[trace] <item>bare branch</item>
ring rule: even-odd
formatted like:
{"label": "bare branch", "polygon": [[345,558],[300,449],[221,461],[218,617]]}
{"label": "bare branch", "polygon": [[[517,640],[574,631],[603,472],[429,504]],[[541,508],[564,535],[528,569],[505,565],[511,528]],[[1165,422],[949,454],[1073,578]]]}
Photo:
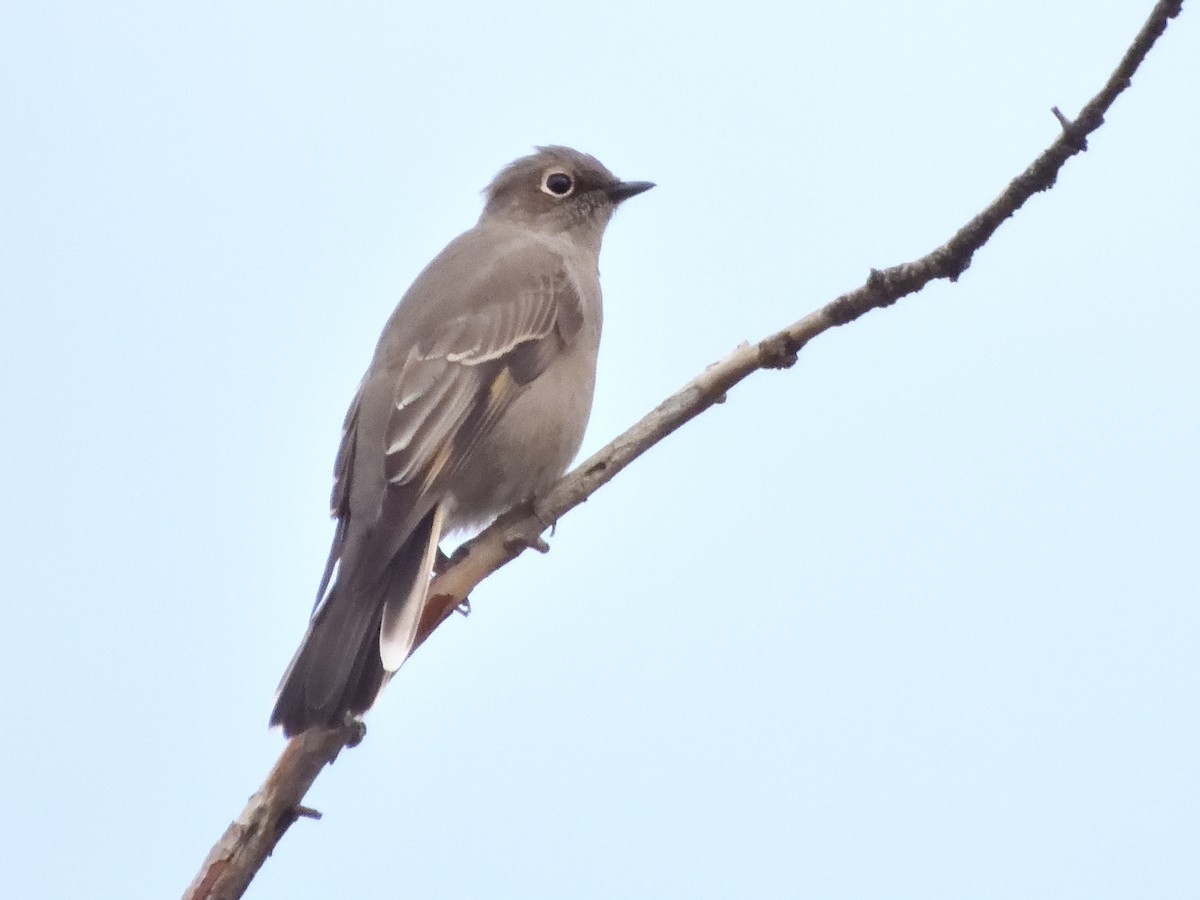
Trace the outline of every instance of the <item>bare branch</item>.
{"label": "bare branch", "polygon": [[339,729],[313,729],[289,741],[264,783],[250,799],[240,816],[229,826],[219,842],[211,850],[194,882],[183,897],[228,900],[240,897],[286,830],[300,817],[319,818],[320,814],[300,802],[325,765],[334,761],[343,747],[355,747],[366,733],[362,722],[351,722]]}
{"label": "bare branch", "polygon": [[[419,631],[417,646],[468,599],[470,592],[485,578],[529,548],[544,550],[541,531],[586,499],[649,448],[710,407],[724,400],[728,391],[756,370],[791,367],[801,349],[814,337],[919,290],[935,279],[957,280],[998,227],[1037,193],[1052,188],[1065,161],[1087,149],[1087,137],[1104,123],[1104,117],[1170,21],[1181,12],[1182,0],[1160,0],[1101,91],[1085,105],[1073,122],[1056,108],[1052,110],[1062,128],[1060,136],[1023,172],[1011,181],[1000,195],[942,245],[918,260],[871,272],[865,283],[756,344],[744,344],[697,376],[632,427],[565,476],[535,507],[512,510],[467,544],[434,579]],[[184,900],[213,900],[239,897],[289,826],[300,817],[320,817],[300,801],[324,766],[335,759],[342,748],[357,745],[365,732],[361,723],[351,722],[336,730],[313,729],[290,741],[265,782],[209,854]]]}

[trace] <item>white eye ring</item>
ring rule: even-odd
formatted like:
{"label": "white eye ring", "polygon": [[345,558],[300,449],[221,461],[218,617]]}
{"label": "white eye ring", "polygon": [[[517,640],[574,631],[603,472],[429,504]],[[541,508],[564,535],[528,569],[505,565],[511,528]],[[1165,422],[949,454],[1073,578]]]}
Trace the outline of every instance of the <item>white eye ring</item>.
{"label": "white eye ring", "polygon": [[563,198],[568,196],[573,192],[575,185],[574,180],[570,174],[560,169],[555,168],[547,171],[543,176],[540,187],[542,191],[555,198]]}

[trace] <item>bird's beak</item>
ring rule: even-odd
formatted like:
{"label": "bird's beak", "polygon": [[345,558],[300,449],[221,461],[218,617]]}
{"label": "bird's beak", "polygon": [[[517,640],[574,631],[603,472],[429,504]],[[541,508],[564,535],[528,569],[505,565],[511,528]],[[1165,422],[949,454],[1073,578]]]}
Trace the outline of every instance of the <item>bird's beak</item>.
{"label": "bird's beak", "polygon": [[614,205],[655,187],[654,182],[642,181],[618,181],[605,188],[605,192]]}

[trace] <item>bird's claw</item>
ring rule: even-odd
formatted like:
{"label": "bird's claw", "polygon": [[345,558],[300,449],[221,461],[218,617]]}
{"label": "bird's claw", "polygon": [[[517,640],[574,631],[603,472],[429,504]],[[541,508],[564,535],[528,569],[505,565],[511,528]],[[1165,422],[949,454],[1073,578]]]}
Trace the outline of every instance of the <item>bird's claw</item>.
{"label": "bird's claw", "polygon": [[532,549],[544,554],[549,552],[550,548],[549,544],[539,535],[534,535],[532,538],[524,534],[515,534],[509,536],[505,542],[506,549],[510,551],[519,553],[525,549]]}
{"label": "bird's claw", "polygon": [[544,515],[535,499],[531,498],[529,502],[530,509],[533,515],[541,525],[543,531],[549,529],[552,538],[554,536],[557,525],[557,519],[550,520]]}

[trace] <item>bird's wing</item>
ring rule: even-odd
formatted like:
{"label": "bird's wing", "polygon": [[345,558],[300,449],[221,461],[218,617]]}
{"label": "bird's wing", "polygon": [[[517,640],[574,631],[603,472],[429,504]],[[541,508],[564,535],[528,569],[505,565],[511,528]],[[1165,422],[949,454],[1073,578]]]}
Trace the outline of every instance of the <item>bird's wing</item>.
{"label": "bird's wing", "polygon": [[331,548],[316,595],[314,612],[325,596],[336,565],[341,555],[350,518],[349,489],[353,475],[353,466],[357,443],[357,426],[360,403],[366,378],[357,389],[344,420],[341,439],[334,466],[334,484],[331,495],[330,515],[338,521]]}
{"label": "bird's wing", "polygon": [[[443,485],[452,483],[455,471],[468,464],[475,450],[526,385],[542,373],[578,332],[582,319],[580,300],[565,272],[560,270],[533,278],[506,302],[490,302],[473,313],[458,316],[442,324],[428,339],[412,348],[393,393],[393,403],[385,434],[384,472],[387,483],[382,511],[384,519],[423,517],[433,503],[433,529],[425,536],[415,577],[406,588],[388,590],[381,620],[379,647],[384,670],[395,672],[406,659],[414,643],[445,512]],[[388,545],[379,560],[416,549],[406,536],[403,545],[394,543],[408,528],[401,524],[390,537],[380,528],[377,541]]]}
{"label": "bird's wing", "polygon": [[547,266],[548,253],[538,253],[533,260],[508,257],[490,271],[485,295],[465,307],[476,310],[456,315],[432,328],[422,341],[407,344],[404,358],[374,364],[364,379],[346,417],[342,441],[336,461],[332,506],[338,525],[318,600],[323,596],[336,567],[339,579],[349,578],[365,587],[380,577],[414,526],[430,512],[442,493],[437,488],[466,462],[524,386],[540,375],[561,352],[575,340],[584,322],[582,301],[557,257]]}
{"label": "bird's wing", "polygon": [[339,711],[368,709],[381,683],[404,662],[415,640],[434,558],[447,511],[445,490],[517,396],[577,339],[584,323],[583,303],[559,256],[542,247],[532,247],[520,252],[498,252],[490,265],[470,267],[478,276],[453,281],[462,294],[439,298],[430,288],[446,278],[419,278],[381,336],[380,347],[348,410],[336,463],[332,505],[338,524],[309,631],[282,684],[272,719],[294,732],[315,722],[333,723]]}
{"label": "bird's wing", "polygon": [[420,483],[422,492],[461,465],[524,386],[534,380],[575,337],[583,322],[581,300],[562,269],[533,278],[507,302],[492,302],[475,312],[455,317],[438,328],[427,341],[414,347],[397,383],[392,410],[386,431],[385,472],[389,485]]}

